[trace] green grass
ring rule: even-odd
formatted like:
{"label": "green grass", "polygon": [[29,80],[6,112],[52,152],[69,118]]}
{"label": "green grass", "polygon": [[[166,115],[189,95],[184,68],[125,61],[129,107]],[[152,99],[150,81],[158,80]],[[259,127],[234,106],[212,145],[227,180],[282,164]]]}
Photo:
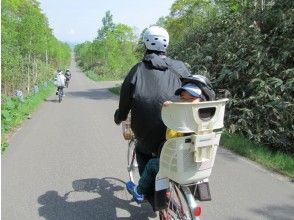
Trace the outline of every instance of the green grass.
{"label": "green grass", "polygon": [[[257,162],[267,168],[271,170],[291,178],[294,182],[294,156],[292,155],[280,152],[274,152],[265,146],[255,143],[240,135],[236,134],[230,134],[224,131],[221,138],[221,145],[226,148],[238,154]],[[112,93],[119,95],[121,86],[117,86],[110,89]]]}
{"label": "green grass", "polygon": [[39,92],[37,94],[33,94],[25,97],[23,102],[16,98],[12,97],[2,97],[1,116],[1,134],[2,138],[1,143],[1,152],[3,152],[7,149],[8,145],[7,140],[7,136],[15,129],[23,123],[23,121],[27,119],[34,110],[36,110],[39,105],[43,102],[45,98],[52,94],[56,87],[49,83],[48,87],[43,87],[39,88]]}
{"label": "green grass", "polygon": [[294,179],[294,155],[288,154],[281,152],[275,152],[271,150],[265,146],[252,142],[244,137],[240,135],[223,132],[221,139],[221,145],[230,150],[259,163],[260,164],[273,171],[277,172],[286,176],[290,177],[293,182]]}
{"label": "green grass", "polygon": [[117,95],[121,94],[120,93],[121,87],[120,85],[109,89],[111,92]]}

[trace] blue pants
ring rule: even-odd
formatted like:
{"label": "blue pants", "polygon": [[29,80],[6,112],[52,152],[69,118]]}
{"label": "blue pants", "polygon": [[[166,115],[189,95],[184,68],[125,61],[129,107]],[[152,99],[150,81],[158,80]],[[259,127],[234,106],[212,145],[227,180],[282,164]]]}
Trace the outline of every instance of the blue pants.
{"label": "blue pants", "polygon": [[139,182],[137,188],[137,192],[144,195],[153,193],[155,188],[155,179],[157,174],[159,170],[159,158],[153,158],[148,161],[139,180]]}

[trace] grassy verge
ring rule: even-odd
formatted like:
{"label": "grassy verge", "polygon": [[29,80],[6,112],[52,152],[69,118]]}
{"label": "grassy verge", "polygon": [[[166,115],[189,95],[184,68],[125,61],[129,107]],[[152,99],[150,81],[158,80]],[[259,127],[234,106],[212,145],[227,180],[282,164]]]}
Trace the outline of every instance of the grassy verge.
{"label": "grassy verge", "polygon": [[119,95],[120,94],[121,86],[118,86],[108,89],[113,93],[117,95]]}
{"label": "grassy verge", "polygon": [[39,88],[39,92],[25,97],[23,102],[17,98],[9,97],[2,97],[1,116],[1,152],[4,152],[7,147],[8,147],[7,138],[12,131],[23,123],[23,121],[27,119],[34,110],[43,102],[45,98],[52,94],[56,87],[49,83],[48,87],[43,87]]}
{"label": "grassy verge", "polygon": [[[231,134],[224,132],[221,138],[221,145],[230,150],[238,154],[257,162],[270,170],[274,171],[291,178],[292,181],[294,181],[294,159],[293,155],[289,155],[281,152],[274,152],[270,150],[266,147],[252,142],[244,137],[236,134]],[[109,89],[112,93],[119,95],[120,90],[120,86]]]}
{"label": "grassy verge", "polygon": [[284,175],[290,177],[293,182],[294,178],[294,159],[293,155],[288,154],[280,152],[274,152],[269,149],[265,146],[254,143],[247,139],[241,136],[236,134],[232,134],[224,132],[221,138],[221,145],[230,150],[259,163],[269,169]]}

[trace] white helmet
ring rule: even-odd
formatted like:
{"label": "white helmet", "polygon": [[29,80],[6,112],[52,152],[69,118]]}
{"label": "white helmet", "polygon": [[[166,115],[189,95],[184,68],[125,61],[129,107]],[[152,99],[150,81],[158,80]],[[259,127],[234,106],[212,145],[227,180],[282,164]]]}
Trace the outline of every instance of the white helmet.
{"label": "white helmet", "polygon": [[147,29],[144,33],[143,37],[144,43],[147,49],[149,50],[160,51],[165,52],[168,46],[169,42],[169,35],[167,31],[163,28],[159,26],[151,26],[151,27]]}

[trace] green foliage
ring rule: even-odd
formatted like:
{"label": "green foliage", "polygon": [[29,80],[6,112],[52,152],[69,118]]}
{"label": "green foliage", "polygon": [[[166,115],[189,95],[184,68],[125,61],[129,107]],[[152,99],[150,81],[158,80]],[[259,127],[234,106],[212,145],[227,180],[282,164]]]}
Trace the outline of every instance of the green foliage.
{"label": "green foliage", "polygon": [[101,29],[98,30],[98,34],[97,38],[98,40],[102,40],[105,39],[108,33],[114,30],[115,26],[115,24],[113,22],[112,16],[110,11],[107,11],[105,15],[105,17],[103,17],[102,22],[103,25]]}
{"label": "green foliage", "polygon": [[2,57],[1,61],[2,75],[2,81],[1,88],[2,94],[12,96],[15,92],[16,89],[29,93],[32,86],[45,81],[51,78],[55,69],[58,67],[63,67],[68,65],[70,60],[70,49],[68,45],[58,41],[53,35],[48,23],[48,21],[44,14],[42,14],[38,2],[34,0],[3,0],[1,3],[1,11],[2,15],[1,20],[1,49]]}
{"label": "green foliage", "polygon": [[52,93],[55,87],[51,84],[50,83],[48,87],[40,86],[39,88],[39,92],[36,94],[31,94],[25,97],[23,101],[15,97],[11,97],[3,95],[2,94],[1,100],[2,98],[1,115],[1,133],[7,133],[11,131],[11,129],[21,124],[21,123],[39,104],[43,102],[44,98],[45,98]]}
{"label": "green foliage", "polygon": [[228,106],[226,122],[230,131],[240,133],[253,140],[269,146],[274,150],[279,150],[294,153],[293,143],[294,137],[294,120],[293,115],[294,111],[293,100],[294,80],[293,55],[294,47],[293,32],[294,4],[292,0],[276,1],[271,4],[265,4],[261,1],[257,1],[257,5],[247,1],[242,2],[236,1],[215,1],[215,5],[209,1],[200,1],[178,0],[173,4],[171,15],[165,23],[171,35],[176,37],[176,41],[172,41],[169,50],[170,55],[183,60],[190,64],[192,72],[208,76],[212,81],[216,89],[224,88],[229,90],[232,94],[232,98]]}
{"label": "green foliage", "polygon": [[1,153],[2,153],[8,148],[9,144],[6,142],[1,142]]}
{"label": "green foliage", "polygon": [[120,93],[121,87],[121,85],[117,84],[119,85],[117,85],[114,87],[109,89],[111,92],[117,95],[121,94]]}
{"label": "green foliage", "polygon": [[23,102],[19,99],[14,97],[10,97],[3,94],[1,98],[2,102],[1,109],[1,134],[2,138],[1,143],[1,147],[2,153],[6,149],[8,145],[6,142],[6,135],[10,133],[13,129],[20,125],[44,100],[47,97],[56,89],[51,82],[47,87],[43,86],[39,86],[39,92],[35,94],[31,94],[25,97]]}
{"label": "green foliage", "polygon": [[[132,29],[128,26],[124,24],[114,24],[112,20],[112,16],[108,10],[105,17],[102,19],[103,23],[102,28],[98,30],[98,37],[92,42],[87,42],[80,44],[75,47],[75,51],[78,63],[84,70],[89,71],[92,79],[120,79],[124,77],[129,70],[137,61],[136,53],[134,52],[136,47],[136,38],[134,33]],[[94,70],[94,72],[97,76],[92,75]]]}

